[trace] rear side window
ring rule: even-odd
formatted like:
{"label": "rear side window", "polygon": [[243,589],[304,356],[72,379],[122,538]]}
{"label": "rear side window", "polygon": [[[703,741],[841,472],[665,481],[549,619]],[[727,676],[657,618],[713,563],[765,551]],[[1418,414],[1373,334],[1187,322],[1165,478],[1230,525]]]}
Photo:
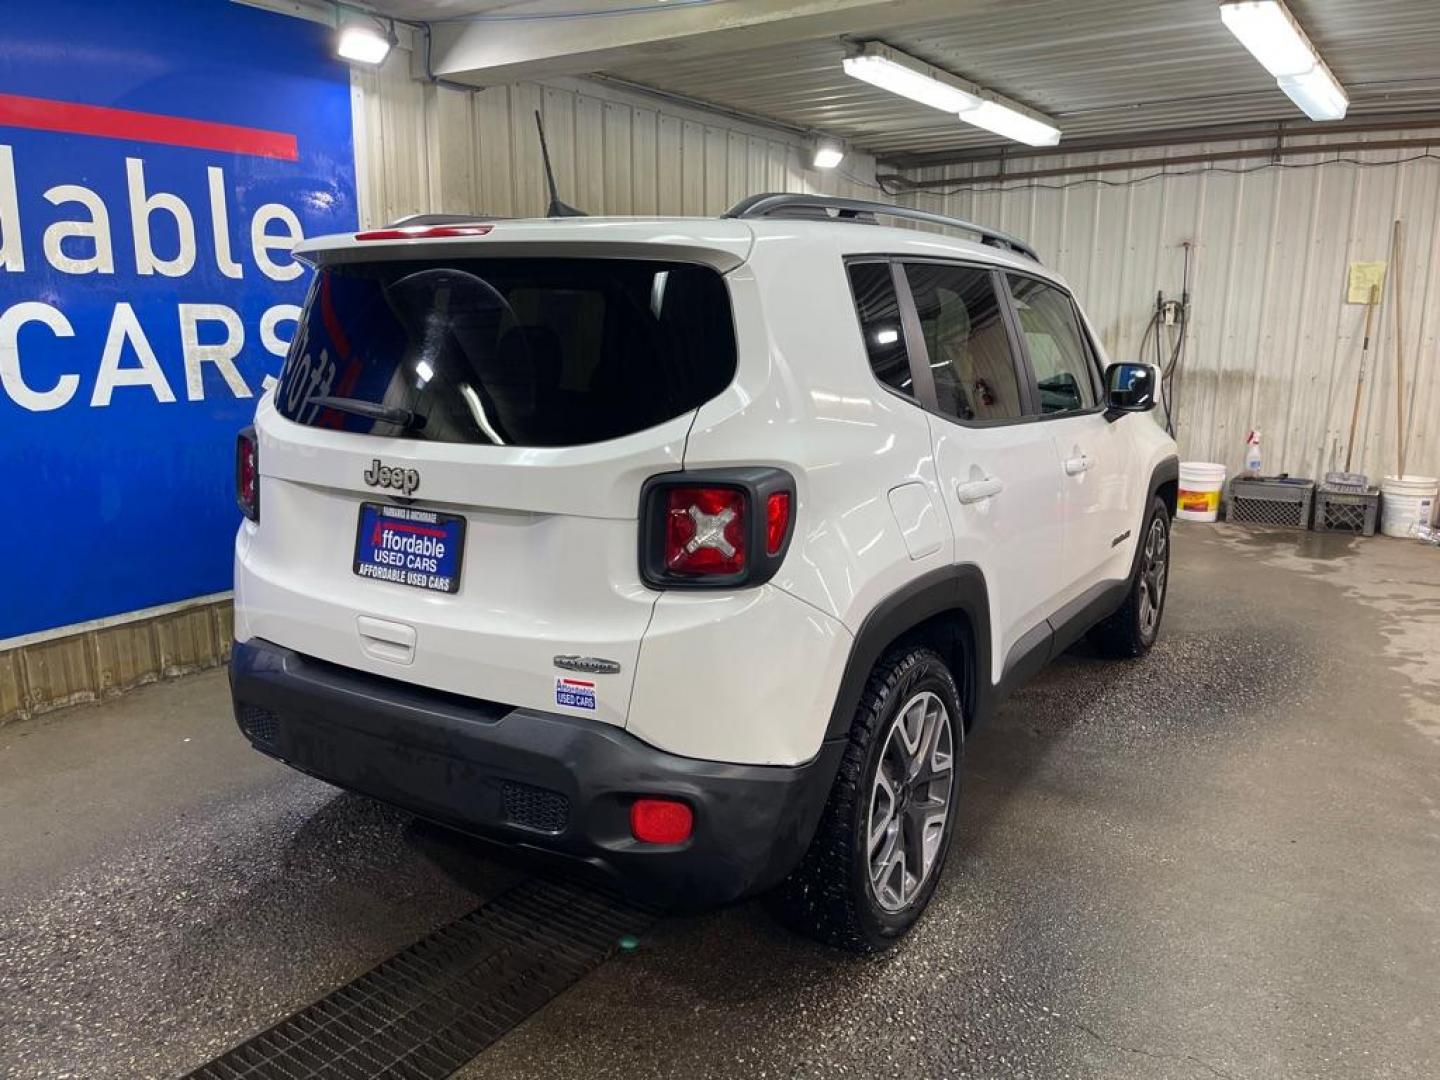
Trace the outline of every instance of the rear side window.
{"label": "rear side window", "polygon": [[890,265],[886,263],[853,263],[848,268],[850,282],[868,358],[876,379],[906,396],[914,397],[909,359],[902,328],[899,307]]}
{"label": "rear side window", "polygon": [[1014,358],[990,271],[957,265],[910,263],[904,267],[926,343],[940,410],[962,421],[985,421],[1015,419],[1025,414]]}
{"label": "rear side window", "polygon": [[1090,356],[1081,333],[1073,303],[1066,294],[1035,279],[1011,275],[1009,281],[1039,394],[1041,411],[1048,414],[1089,409],[1095,406],[1096,398]]}
{"label": "rear side window", "polygon": [[302,424],[358,433],[444,442],[529,446],[568,446],[598,442],[646,430],[695,408],[719,393],[735,378],[736,348],[728,293],[720,274],[704,266],[633,260],[567,259],[366,262],[325,266],[317,275],[275,395],[280,414]]}

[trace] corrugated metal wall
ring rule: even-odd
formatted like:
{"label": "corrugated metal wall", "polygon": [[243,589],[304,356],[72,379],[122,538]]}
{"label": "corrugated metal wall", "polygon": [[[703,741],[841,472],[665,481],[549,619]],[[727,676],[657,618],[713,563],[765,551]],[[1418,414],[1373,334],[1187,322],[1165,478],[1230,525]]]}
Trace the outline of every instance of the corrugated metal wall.
{"label": "corrugated metal wall", "polygon": [[[1266,471],[1315,476],[1344,458],[1362,342],[1364,306],[1344,303],[1349,262],[1390,260],[1392,222],[1404,220],[1402,327],[1409,434],[1407,472],[1440,475],[1440,298],[1440,158],[1403,161],[1424,151],[1400,149],[1286,157],[1282,168],[1261,168],[1264,158],[1173,168],[1192,175],[1153,177],[1157,169],[1081,174],[913,198],[917,204],[1014,233],[1034,243],[1044,261],[1067,276],[1114,359],[1135,358],[1158,291],[1179,297],[1186,241],[1191,243],[1192,322],[1178,389],[1178,434],[1183,457],[1240,465],[1247,430],[1262,431]],[[1356,468],[1375,477],[1396,470],[1396,334],[1393,290],[1387,285],[1384,303],[1377,311],[1355,451]],[[1152,149],[1044,161],[1045,167],[1164,156],[1165,151]],[[964,167],[911,171],[906,178],[943,188],[942,176],[965,176]],[[1237,149],[1246,143],[1176,148],[1173,155]],[[1358,159],[1364,166],[1334,162],[1337,155]]]}
{"label": "corrugated metal wall", "polygon": [[837,171],[810,171],[804,138],[595,82],[521,83],[472,92],[430,85],[410,78],[408,53],[400,50],[378,71],[356,71],[352,83],[362,224],[370,225],[420,211],[484,212],[515,217],[542,214],[547,199],[533,113],[541,109],[562,200],[594,214],[717,214],[747,195],[764,191],[817,191],[860,196],[873,192],[874,162],[867,155],[851,154]]}

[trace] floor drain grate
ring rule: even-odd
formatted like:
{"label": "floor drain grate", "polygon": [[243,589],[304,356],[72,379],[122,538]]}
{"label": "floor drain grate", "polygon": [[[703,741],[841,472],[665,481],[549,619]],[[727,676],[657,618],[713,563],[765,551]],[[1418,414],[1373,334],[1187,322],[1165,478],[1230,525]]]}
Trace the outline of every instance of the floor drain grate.
{"label": "floor drain grate", "polygon": [[189,1074],[192,1080],[350,1080],[377,1078],[424,1080],[446,1077],[607,958],[621,936],[642,931],[654,920],[654,913],[619,898],[565,882],[531,878],[384,962],[356,980]]}

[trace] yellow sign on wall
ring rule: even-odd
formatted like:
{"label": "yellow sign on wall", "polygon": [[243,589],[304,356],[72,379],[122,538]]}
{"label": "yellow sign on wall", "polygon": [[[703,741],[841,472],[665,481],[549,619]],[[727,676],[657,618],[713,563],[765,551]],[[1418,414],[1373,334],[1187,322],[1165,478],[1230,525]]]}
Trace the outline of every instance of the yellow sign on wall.
{"label": "yellow sign on wall", "polygon": [[1353,262],[1349,264],[1347,304],[1367,304],[1372,302],[1372,286],[1377,300],[1383,288],[1387,264],[1381,260],[1372,262]]}

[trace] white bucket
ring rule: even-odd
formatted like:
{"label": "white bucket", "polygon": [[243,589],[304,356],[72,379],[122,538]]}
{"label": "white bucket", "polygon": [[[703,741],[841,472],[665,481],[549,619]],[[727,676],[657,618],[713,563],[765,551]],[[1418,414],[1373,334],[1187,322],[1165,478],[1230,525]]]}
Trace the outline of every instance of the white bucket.
{"label": "white bucket", "polygon": [[1431,523],[1440,486],[1440,478],[1414,475],[1385,476],[1381,484],[1381,532],[1387,536],[1407,537],[1411,528],[1417,522]]}
{"label": "white bucket", "polygon": [[1183,520],[1202,522],[1213,522],[1217,520],[1227,468],[1222,464],[1199,462],[1181,462],[1179,470],[1177,517]]}

